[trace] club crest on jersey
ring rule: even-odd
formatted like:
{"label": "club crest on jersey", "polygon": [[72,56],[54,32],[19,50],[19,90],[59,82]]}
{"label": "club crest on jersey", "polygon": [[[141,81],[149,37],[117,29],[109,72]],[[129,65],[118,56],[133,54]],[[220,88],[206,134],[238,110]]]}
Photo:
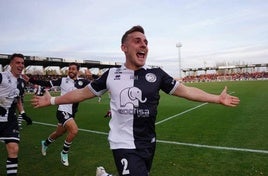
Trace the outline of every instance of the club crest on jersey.
{"label": "club crest on jersey", "polygon": [[145,76],[145,78],[147,81],[152,83],[156,81],[157,78],[155,74],[151,73],[147,73]]}
{"label": "club crest on jersey", "polygon": [[82,81],[78,81],[78,85],[81,86],[83,85],[83,82]]}

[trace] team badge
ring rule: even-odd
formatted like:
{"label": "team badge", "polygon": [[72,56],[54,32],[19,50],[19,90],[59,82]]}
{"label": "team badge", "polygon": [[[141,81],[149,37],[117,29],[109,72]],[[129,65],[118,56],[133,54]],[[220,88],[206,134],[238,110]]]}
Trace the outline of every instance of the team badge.
{"label": "team badge", "polygon": [[151,73],[147,73],[145,76],[145,78],[147,81],[152,83],[156,81],[157,78],[155,74]]}

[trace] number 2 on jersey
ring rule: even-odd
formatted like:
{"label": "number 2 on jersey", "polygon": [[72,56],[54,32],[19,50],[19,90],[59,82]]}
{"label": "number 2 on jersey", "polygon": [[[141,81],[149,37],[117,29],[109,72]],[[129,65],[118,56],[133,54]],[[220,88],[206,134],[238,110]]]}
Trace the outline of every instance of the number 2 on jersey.
{"label": "number 2 on jersey", "polygon": [[126,175],[130,173],[128,169],[127,170],[128,164],[128,163],[127,159],[123,158],[122,160],[121,158],[121,162],[123,166],[123,168],[122,175]]}

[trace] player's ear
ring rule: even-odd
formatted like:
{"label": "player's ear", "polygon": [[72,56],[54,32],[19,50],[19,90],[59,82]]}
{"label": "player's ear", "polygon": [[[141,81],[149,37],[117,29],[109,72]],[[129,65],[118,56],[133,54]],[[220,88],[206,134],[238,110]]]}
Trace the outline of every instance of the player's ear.
{"label": "player's ear", "polygon": [[127,46],[123,44],[121,46],[121,50],[124,52],[128,51],[127,50]]}

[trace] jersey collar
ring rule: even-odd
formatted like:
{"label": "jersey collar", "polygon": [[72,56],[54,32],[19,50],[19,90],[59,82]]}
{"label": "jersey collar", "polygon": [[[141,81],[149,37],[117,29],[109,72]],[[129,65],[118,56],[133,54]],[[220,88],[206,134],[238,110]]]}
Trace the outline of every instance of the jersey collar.
{"label": "jersey collar", "polygon": [[[150,67],[151,66],[145,65],[143,66],[138,70],[142,69],[146,70],[152,68]],[[131,70],[129,69],[124,65],[126,64],[122,64],[121,69],[127,70]]]}

